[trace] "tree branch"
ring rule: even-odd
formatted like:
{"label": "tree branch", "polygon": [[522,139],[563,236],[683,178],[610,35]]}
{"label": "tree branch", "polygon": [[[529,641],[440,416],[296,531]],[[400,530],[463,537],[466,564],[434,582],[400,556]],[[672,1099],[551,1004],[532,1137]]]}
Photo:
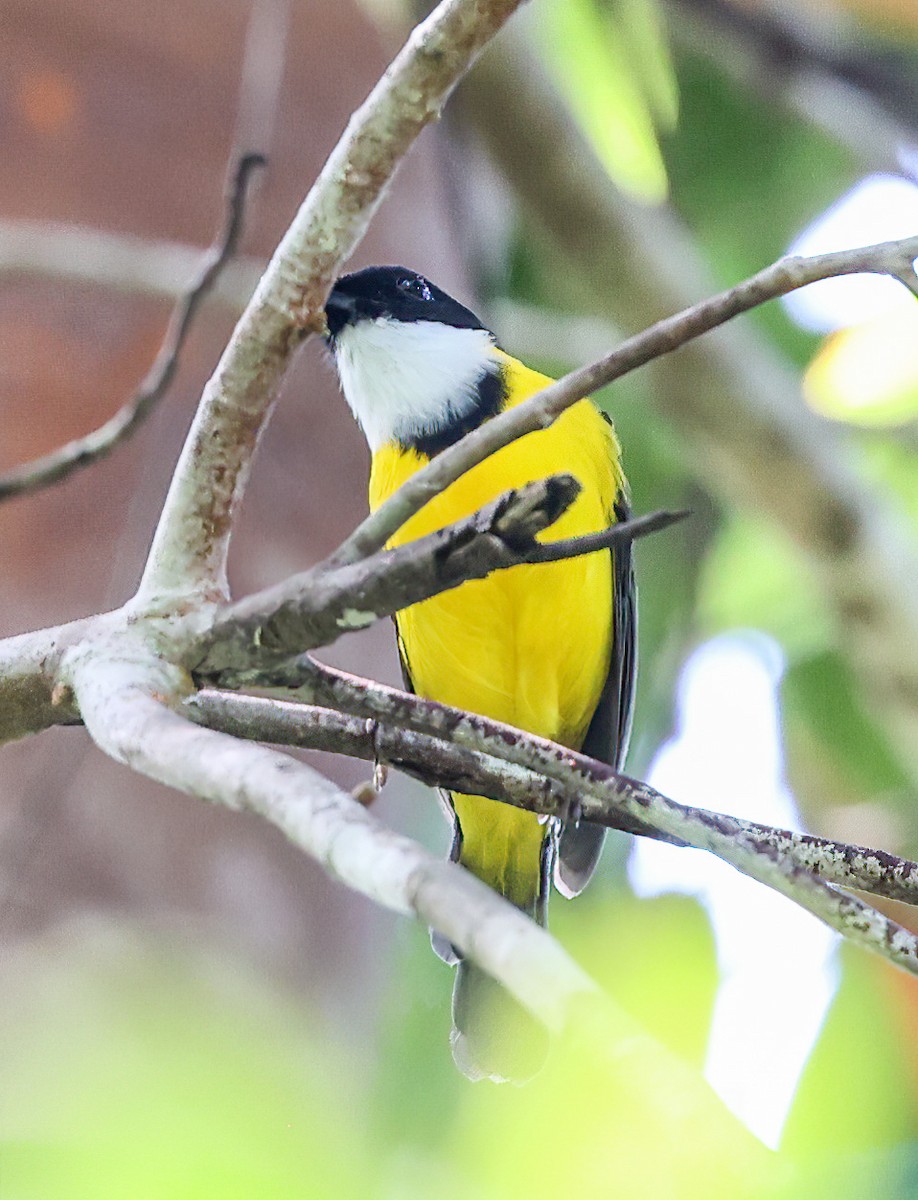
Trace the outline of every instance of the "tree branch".
{"label": "tree branch", "polygon": [[89,618],[65,626],[55,627],[0,640],[0,745],[53,726],[78,720],[69,690],[57,686],[57,671],[66,648],[89,631],[94,623],[103,618]]}
{"label": "tree branch", "polygon": [[188,661],[198,675],[212,675],[228,669],[247,670],[262,663],[268,664],[334,641],[344,632],[364,628],[396,611],[465,582],[526,561],[539,550],[534,538],[556,521],[575,499],[581,487],[572,476],[562,474],[507,492],[485,508],[464,519],[409,544],[343,568],[330,569],[324,564],[220,610],[202,645]]}
{"label": "tree branch", "polygon": [[70,442],[48,454],[19,466],[0,476],[0,502],[14,496],[44,488],[105,457],[132,435],[151,413],[167,391],[177,369],[181,351],[200,306],[215,284],[225,264],[234,254],[241,235],[247,186],[255,169],[265,161],[258,154],[245,154],[234,166],[227,190],[224,226],[199,268],[195,281],[179,300],[172,314],[158,355],[146,378],[137,391],[110,419],[92,433]]}
{"label": "tree branch", "polygon": [[688,510],[671,511],[659,510],[617,524],[596,533],[555,541],[537,543],[529,552],[524,561],[531,564],[553,562],[616,547],[627,541],[633,541],[664,530],[692,515]]}
{"label": "tree branch", "polygon": [[338,880],[384,906],[433,926],[496,978],[553,1031],[563,1029],[573,1003],[587,999],[603,1006],[597,987],[549,935],[485,885],[456,864],[440,861],[410,840],[386,829],[348,794],[314,770],[282,754],[191,724],[166,705],[179,702],[188,689],[184,675],[166,664],[97,654],[73,657],[67,671],[90,735],[112,758],[164,784],[233,809],[252,812],[266,818]]}
{"label": "tree branch", "polygon": [[[305,655],[298,660],[278,665],[269,671],[254,673],[247,682],[296,692],[301,699],[445,741],[468,750],[487,754],[561,784],[578,786],[586,777],[605,787],[612,781],[626,795],[643,796],[644,785],[613,771],[611,767],[504,724],[326,666]],[[887,853],[787,831],[733,817],[680,805],[665,799],[664,807],[671,805],[680,812],[697,812],[704,823],[719,822],[772,847],[776,853],[791,855],[796,866],[818,872],[827,882],[910,903],[918,903],[918,864]],[[645,814],[640,830],[619,822],[623,817],[631,821],[635,813],[618,808],[616,791],[606,796],[608,812],[588,819],[647,836],[668,832]],[[692,838],[671,833],[666,839],[684,845],[698,845]],[[548,815],[565,815],[563,808]]]}
{"label": "tree branch", "polygon": [[[202,249],[188,245],[58,222],[29,220],[0,220],[0,276],[32,276],[92,284],[138,295],[174,300],[186,290],[188,280],[200,267]],[[264,268],[264,262],[251,258],[236,258],[227,264],[208,295],[208,303],[219,303],[240,312],[251,296]]]}
{"label": "tree branch", "polygon": [[364,234],[397,168],[421,130],[436,117],[451,91],[484,46],[520,4],[522,0],[445,0],[416,28],[379,83],[352,119],[274,254],[204,393],[170,487],[138,595],[152,607],[162,598],[196,594],[215,601],[227,597],[225,570],[232,518],[242,494],[258,437],[269,415],[279,382],[292,354],[305,335],[324,328],[323,302],[340,268]]}
{"label": "tree branch", "polygon": [[[576,803],[564,786],[524,764],[528,760],[504,761],[496,757],[491,735],[504,736],[504,730],[487,730],[490,751],[473,748],[479,737],[461,737],[459,743],[398,724],[298,702],[263,698],[204,688],[187,699],[185,709],[199,722],[236,736],[340,754],[391,765],[427,785],[487,795],[526,808],[538,803],[560,813]],[[918,863],[883,851],[781,829],[712,811],[675,805],[708,823],[734,824],[742,834],[819,876],[824,882],[905,903],[918,904]],[[611,801],[596,822],[612,828],[685,847],[692,844],[645,823],[629,820]],[[380,711],[385,704],[372,693],[381,685],[370,684],[369,692],[361,692],[361,709]],[[400,695],[391,689],[393,699]]]}
{"label": "tree branch", "polygon": [[[543,815],[567,820],[574,811],[594,823],[635,832],[660,831],[666,840],[710,851],[745,874],[782,893],[845,936],[918,975],[918,937],[856,897],[840,893],[828,883],[918,903],[918,864],[895,856],[746,822],[723,814],[678,804],[647,786],[582,755],[507,726],[373,684],[364,691],[363,682],[351,699],[365,711],[386,712],[386,720],[360,721],[334,711],[261,698],[203,692],[186,702],[197,719],[242,737],[252,737],[343,753],[402,766],[415,777],[488,796]],[[342,695],[333,675],[309,690]],[[408,731],[389,723],[401,719],[410,726]]]}
{"label": "tree branch", "polygon": [[[318,706],[205,688],[186,699],[183,710],[202,725],[239,737],[339,754],[393,767],[429,786],[489,797],[529,809],[536,793],[556,812],[568,810],[571,798],[562,786],[518,764],[507,762],[486,753],[433,735]],[[604,822],[611,828],[678,845],[685,843],[613,811]]]}
{"label": "tree branch", "polygon": [[601,550],[666,528],[684,515],[659,511],[590,535],[545,544],[535,539],[558,520],[579,493],[579,484],[570,476],[561,475],[534,482],[507,493],[473,515],[422,538],[351,565],[334,568],[324,563],[220,610],[200,645],[187,657],[187,665],[201,677],[218,676],[228,671],[244,673],[334,642],[342,633],[364,628],[404,608],[459,585],[517,565],[551,562]]}

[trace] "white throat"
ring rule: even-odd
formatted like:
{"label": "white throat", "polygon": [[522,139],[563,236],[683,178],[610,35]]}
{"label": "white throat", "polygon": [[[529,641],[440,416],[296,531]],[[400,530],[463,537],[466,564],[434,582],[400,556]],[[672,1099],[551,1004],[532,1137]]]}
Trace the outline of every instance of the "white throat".
{"label": "white throat", "polygon": [[335,357],[342,390],[374,453],[385,443],[437,432],[468,413],[476,403],[478,385],[486,372],[496,370],[499,362],[492,336],[486,330],[457,328],[436,322],[402,322],[387,318],[360,321],[343,329],[336,340]]}

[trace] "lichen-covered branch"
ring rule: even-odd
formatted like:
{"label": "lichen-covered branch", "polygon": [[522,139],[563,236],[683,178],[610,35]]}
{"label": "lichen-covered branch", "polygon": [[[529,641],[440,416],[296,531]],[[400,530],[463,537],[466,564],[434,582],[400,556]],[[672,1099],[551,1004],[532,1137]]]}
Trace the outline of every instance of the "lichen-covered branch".
{"label": "lichen-covered branch", "polygon": [[177,368],[181,351],[199,308],[215,284],[224,266],[235,252],[241,234],[247,186],[253,171],[264,162],[260,155],[248,154],[241,157],[234,169],[229,184],[223,229],[198,269],[195,280],[180,298],[171,316],[159,353],[146,378],[132,397],[104,424],[87,435],[72,441],[43,456],[0,475],[0,501],[49,486],[102,459],[130,437],[152,412],[166,393]]}
{"label": "lichen-covered branch", "polygon": [[[361,680],[359,693],[351,692],[347,708],[388,714],[384,720],[307,704],[204,689],[188,699],[185,707],[198,721],[236,735],[387,763],[429,785],[482,793],[526,808],[539,803],[557,814],[573,803],[565,786],[541,774],[542,766],[525,751],[517,758],[510,745],[507,761],[497,757],[492,735],[505,736],[504,728],[474,717],[469,730],[451,720],[452,740],[397,723],[405,719],[401,692]],[[705,823],[730,826],[759,845],[765,853],[784,857],[836,887],[847,888],[906,903],[918,904],[918,863],[880,850],[785,830],[707,810],[676,805]],[[605,812],[593,819],[612,828],[684,846],[691,842],[665,833],[646,822],[633,821],[621,812],[612,797]],[[343,700],[349,677],[332,671],[329,683],[303,689]],[[427,703],[408,696],[407,708],[427,709]],[[634,782],[622,776],[618,786],[628,790]],[[478,749],[484,732],[490,749]],[[346,685],[336,690],[334,680]]]}
{"label": "lichen-covered branch", "polygon": [[[845,886],[879,891],[884,876],[897,897],[918,900],[918,864],[859,847],[848,847],[811,838],[801,847],[795,834],[743,822],[727,815],[677,804],[645,784],[617,773],[610,767],[513,728],[389,689],[375,695],[371,684],[368,704],[362,691],[352,698],[364,711],[396,710],[409,726],[409,732],[373,717],[361,740],[359,725],[336,713],[250,697],[235,699],[208,692],[190,702],[198,718],[232,730],[237,736],[260,737],[300,745],[337,751],[385,761],[389,750],[396,765],[404,761],[411,773],[461,787],[544,815],[568,820],[574,811],[586,820],[616,828],[648,827],[683,845],[708,850],[754,879],[784,894],[846,937],[918,975],[918,937],[860,899],[838,891],[823,880],[827,877]],[[465,756],[454,753],[457,745],[465,749]]]}
{"label": "lichen-covered branch", "polygon": [[[555,812],[564,811],[570,802],[565,788],[525,767],[472,748],[416,730],[313,705],[205,688],[189,697],[183,708],[195,721],[234,736],[340,754],[390,766],[428,785],[466,793],[481,794],[529,808],[536,794]],[[672,843],[685,844],[641,822],[633,821],[617,812],[609,812],[610,827]]]}
{"label": "lichen-covered branch", "polygon": [[225,569],[232,519],[246,481],[258,437],[269,415],[280,380],[293,352],[305,335],[323,328],[323,302],[338,272],[366,230],[396,170],[421,130],[438,116],[444,102],[477,55],[519,5],[522,0],[445,0],[418,26],[363,105],[357,110],[279,245],[206,388],[169,490],[139,593],[149,605],[190,593],[220,601],[227,596]]}
{"label": "lichen-covered branch", "polygon": [[321,563],[313,569],[220,610],[202,642],[187,658],[187,664],[201,677],[253,670],[333,642],[343,633],[364,628],[397,611],[466,582],[520,564],[551,562],[600,550],[664,529],[685,514],[653,513],[590,535],[545,543],[536,538],[559,518],[578,494],[580,484],[568,475],[538,480],[506,494],[472,516],[401,547],[338,568]]}
{"label": "lichen-covered branch", "polygon": [[327,568],[325,564],[221,610],[205,639],[205,652],[196,652],[190,663],[198,674],[208,675],[234,668],[242,670],[288,657],[308,649],[329,644],[345,632],[367,627],[382,617],[464,582],[525,561],[540,550],[535,537],[555,522],[576,498],[581,486],[572,476],[563,475],[537,481],[505,494],[484,509],[452,525],[402,547],[342,568]]}
{"label": "lichen-covered branch", "polygon": [[[459,791],[474,791],[526,807],[539,801],[559,813],[572,803],[564,786],[526,766],[497,758],[492,744],[490,752],[473,748],[472,738],[453,741],[401,725],[298,702],[269,699],[205,688],[188,698],[185,707],[197,721],[235,735],[386,763],[427,784]],[[707,810],[678,806],[707,823],[730,824],[766,851],[793,861],[830,884],[910,904],[918,904],[918,863],[889,852],[785,830]],[[611,801],[600,822],[616,829],[684,846],[690,844],[650,825],[628,819]],[[373,684],[360,697],[363,710],[381,711],[383,706]]]}
{"label": "lichen-covered branch", "polygon": [[68,647],[90,631],[93,623],[100,622],[105,618],[90,618],[72,624],[38,631],[0,640],[0,745],[59,724],[66,724],[77,719],[72,696],[67,689],[58,686],[57,674],[62,656]]}

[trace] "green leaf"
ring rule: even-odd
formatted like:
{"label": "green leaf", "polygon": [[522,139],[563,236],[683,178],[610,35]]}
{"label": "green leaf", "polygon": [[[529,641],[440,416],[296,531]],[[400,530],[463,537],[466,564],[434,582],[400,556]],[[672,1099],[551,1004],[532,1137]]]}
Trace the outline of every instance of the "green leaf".
{"label": "green leaf", "polygon": [[782,1140],[782,1151],[802,1161],[808,1156],[837,1156],[889,1147],[918,1137],[918,1109],[913,1062],[904,1048],[911,1046],[915,1015],[915,981],[891,967],[879,965],[859,949],[842,946],[843,977],[821,1036],[805,1069]]}
{"label": "green leaf", "polygon": [[[876,804],[899,810],[908,819],[904,829],[911,829],[915,798],[908,777],[882,727],[874,719],[863,698],[855,674],[839,652],[828,650],[789,665],[781,684],[781,704],[788,775],[805,811],[825,826],[827,814],[849,805]],[[918,846],[913,836],[907,845],[897,845],[898,852],[914,852]]]}
{"label": "green leaf", "polygon": [[632,62],[636,80],[641,87],[659,128],[668,131],[675,129],[678,117],[678,86],[661,9],[657,0],[612,0],[609,4],[609,19],[613,28],[617,29]]}
{"label": "green leaf", "polygon": [[613,180],[636,198],[650,202],[661,202],[667,195],[666,172],[654,129],[652,116],[629,56],[629,50],[618,31],[601,13],[593,0],[550,0],[541,10],[536,30],[546,63],[571,106],[575,116]]}

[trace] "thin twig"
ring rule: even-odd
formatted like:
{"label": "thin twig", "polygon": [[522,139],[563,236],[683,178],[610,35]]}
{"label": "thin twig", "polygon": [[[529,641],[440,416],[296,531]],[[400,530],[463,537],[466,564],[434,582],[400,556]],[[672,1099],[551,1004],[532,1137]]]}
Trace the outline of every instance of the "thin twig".
{"label": "thin twig", "polygon": [[816,256],[784,258],[743,282],[658,322],[622,343],[617,349],[593,363],[570,372],[529,399],[471,431],[410,478],[342,543],[330,560],[337,564],[352,563],[379,550],[413,515],[460,476],[509,443],[529,433],[549,427],[568,407],[617,379],[767,301],[822,279],[864,272],[894,276],[918,296],[918,278],[913,265],[918,253],[918,237]]}
{"label": "thin twig", "polygon": [[597,533],[556,541],[539,543],[527,556],[525,560],[529,564],[553,562],[612,548],[625,542],[637,540],[670,527],[692,515],[688,510],[669,511],[660,510],[619,523]]}
{"label": "thin twig", "polygon": [[203,301],[213,287],[224,266],[234,254],[241,235],[247,187],[255,169],[265,162],[260,154],[244,154],[236,163],[228,184],[223,227],[201,265],[196,280],[180,298],[172,312],[160,350],[147,376],[136,392],[108,421],[91,433],[68,443],[48,454],[18,466],[0,477],[0,502],[11,497],[44,488],[105,457],[131,436],[149,416],[167,391],[178,367],[179,357],[195,317]]}

